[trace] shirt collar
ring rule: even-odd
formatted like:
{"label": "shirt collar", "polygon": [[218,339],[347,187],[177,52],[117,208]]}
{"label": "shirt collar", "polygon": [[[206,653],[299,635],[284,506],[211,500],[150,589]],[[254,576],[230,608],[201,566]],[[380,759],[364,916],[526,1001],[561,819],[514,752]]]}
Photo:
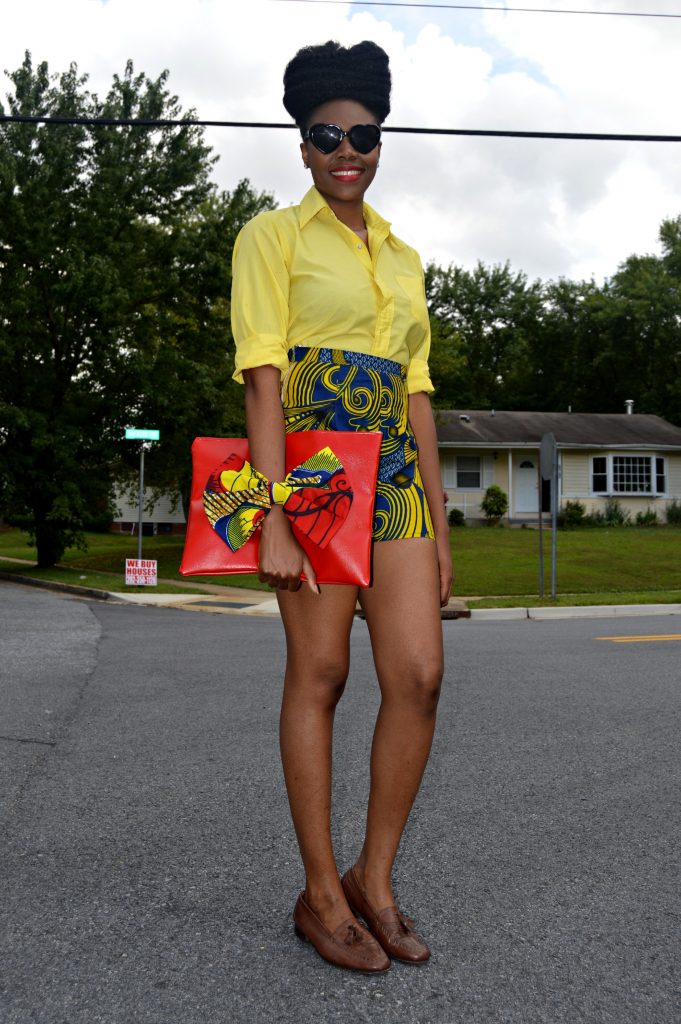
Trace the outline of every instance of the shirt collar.
{"label": "shirt collar", "polygon": [[[329,204],[313,184],[300,203],[300,211],[299,220],[301,229],[324,209],[330,210]],[[368,204],[364,202],[364,212],[367,228],[381,240],[388,238],[391,234],[391,224],[382,217]]]}

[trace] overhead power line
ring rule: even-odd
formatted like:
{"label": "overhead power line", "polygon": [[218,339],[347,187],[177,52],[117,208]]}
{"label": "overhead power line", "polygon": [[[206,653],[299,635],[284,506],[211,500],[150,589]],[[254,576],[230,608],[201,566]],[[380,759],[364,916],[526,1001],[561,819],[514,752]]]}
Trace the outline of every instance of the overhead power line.
{"label": "overhead power line", "polygon": [[[138,127],[151,129],[169,127],[187,127],[191,126],[212,127],[297,130],[297,126],[293,123],[183,119],[172,119],[158,120],[127,118],[99,118],[28,115],[0,115],[0,123],[19,123],[64,126],[72,125],[110,127]],[[681,142],[681,135],[654,134],[564,132],[479,129],[462,129],[392,126],[385,126],[382,132],[440,136],[459,136],[589,141],[612,141],[674,143]]]}
{"label": "overhead power line", "polygon": [[279,3],[299,3],[337,5],[390,7],[459,10],[488,11],[506,13],[526,13],[621,17],[671,19],[681,19],[681,13],[615,11],[526,7],[504,7],[496,5],[425,2],[407,2],[407,0],[272,0]]}

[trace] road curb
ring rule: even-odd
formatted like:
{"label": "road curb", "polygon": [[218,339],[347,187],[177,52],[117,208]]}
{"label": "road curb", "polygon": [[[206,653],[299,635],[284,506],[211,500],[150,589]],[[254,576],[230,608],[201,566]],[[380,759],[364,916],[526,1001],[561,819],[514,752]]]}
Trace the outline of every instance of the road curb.
{"label": "road curb", "polygon": [[[468,609],[464,607],[450,607],[442,609],[441,616],[443,620],[469,619],[475,621],[515,621],[520,620],[545,621],[558,619],[636,617],[660,615],[681,615],[681,603],[674,604],[598,605],[543,607],[525,607],[478,609]],[[21,584],[98,600],[118,600],[145,606],[170,607],[202,601],[202,594],[155,595],[161,600],[145,601],[144,595],[129,595],[119,592],[111,592],[83,586],[24,576],[0,570],[0,580]],[[270,616],[280,614],[275,598],[253,603],[249,608],[239,609],[238,614]],[[357,612],[358,618],[364,618],[363,613]]]}
{"label": "road curb", "polygon": [[482,609],[472,609],[469,614],[472,620],[503,621],[526,619],[535,621],[564,619],[591,618],[638,617],[660,615],[681,615],[681,604],[640,604],[636,605],[593,605],[573,606]]}
{"label": "road curb", "polygon": [[99,600],[108,600],[115,595],[109,592],[73,584],[64,583],[25,576],[4,571],[0,571],[0,579],[15,583],[61,592],[70,593],[80,596],[84,596]]}

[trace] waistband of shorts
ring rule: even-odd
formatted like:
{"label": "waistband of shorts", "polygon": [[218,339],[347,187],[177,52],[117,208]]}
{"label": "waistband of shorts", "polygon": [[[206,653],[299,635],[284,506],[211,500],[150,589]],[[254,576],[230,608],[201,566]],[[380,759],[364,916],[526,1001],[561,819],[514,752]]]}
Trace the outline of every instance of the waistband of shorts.
{"label": "waistband of shorts", "polygon": [[297,363],[308,357],[318,363],[336,365],[351,365],[360,368],[372,370],[379,373],[396,375],[406,379],[407,373],[407,367],[398,362],[369,354],[348,350],[333,349],[314,346],[303,346],[299,345],[289,349],[288,358],[290,363]]}

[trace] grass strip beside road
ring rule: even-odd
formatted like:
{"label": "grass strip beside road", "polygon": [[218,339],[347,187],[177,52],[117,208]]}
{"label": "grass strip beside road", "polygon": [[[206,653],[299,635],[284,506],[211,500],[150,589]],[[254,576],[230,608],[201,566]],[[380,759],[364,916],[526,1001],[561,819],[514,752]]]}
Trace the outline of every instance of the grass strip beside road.
{"label": "grass strip beside road", "polygon": [[472,610],[478,609],[524,607],[561,607],[600,605],[681,604],[681,590],[675,591],[631,592],[614,592],[571,594],[558,594],[555,600],[550,597],[539,598],[536,594],[519,595],[466,600],[467,607]]}
{"label": "grass strip beside road", "polygon": [[[79,570],[85,574],[110,573],[120,581],[120,585],[103,588],[118,591],[133,591],[146,589],[127,587],[124,582],[125,558],[137,558],[137,538],[119,534],[87,532],[86,536],[87,550],[83,551],[75,547],[67,549],[58,568]],[[270,591],[266,584],[261,584],[256,575],[210,576],[197,576],[187,577],[180,574],[179,569],[185,538],[176,536],[143,538],[143,558],[158,560],[158,579],[177,580],[179,586],[167,586],[160,584],[154,590],[158,593],[198,593],[197,589],[192,589],[192,583],[206,583],[216,585]],[[37,554],[35,547],[29,543],[28,533],[13,529],[0,531],[0,558],[36,559]],[[53,578],[37,576],[38,569],[29,574],[39,578]],[[88,582],[81,585],[94,586],[98,584]],[[2,567],[10,572],[10,564]],[[41,571],[49,572],[58,571],[50,569]]]}
{"label": "grass strip beside road", "polygon": [[[456,572],[455,594],[477,595],[469,604],[471,608],[582,604],[678,603],[681,596],[681,527],[639,528],[603,528],[560,531],[557,540],[557,601],[538,599],[538,531],[531,529],[490,528],[482,526],[452,529],[450,539]],[[27,575],[67,573],[66,577],[42,576],[105,589],[121,591],[144,588],[127,588],[123,582],[125,558],[137,557],[137,538],[124,535],[87,533],[88,550],[68,549],[58,569],[38,570],[33,566],[19,568]],[[193,592],[193,582],[270,591],[255,575],[183,577],[179,574],[183,537],[144,537],[143,557],[158,560],[158,578],[177,581],[178,587],[161,584],[156,592]],[[0,558],[35,559],[36,553],[24,532],[12,529],[0,531]],[[550,531],[544,534],[545,593],[550,591],[551,549]],[[5,563],[1,568],[17,572],[17,564]],[[98,574],[113,574],[100,580]]]}
{"label": "grass strip beside road", "polygon": [[154,587],[126,586],[123,575],[97,572],[90,570],[83,572],[82,570],[60,566],[47,569],[39,569],[34,565],[20,564],[0,558],[0,571],[10,573],[15,576],[36,579],[118,593],[123,592],[140,592],[147,591],[164,594],[198,594],[203,592],[189,585],[183,586],[161,583]]}

